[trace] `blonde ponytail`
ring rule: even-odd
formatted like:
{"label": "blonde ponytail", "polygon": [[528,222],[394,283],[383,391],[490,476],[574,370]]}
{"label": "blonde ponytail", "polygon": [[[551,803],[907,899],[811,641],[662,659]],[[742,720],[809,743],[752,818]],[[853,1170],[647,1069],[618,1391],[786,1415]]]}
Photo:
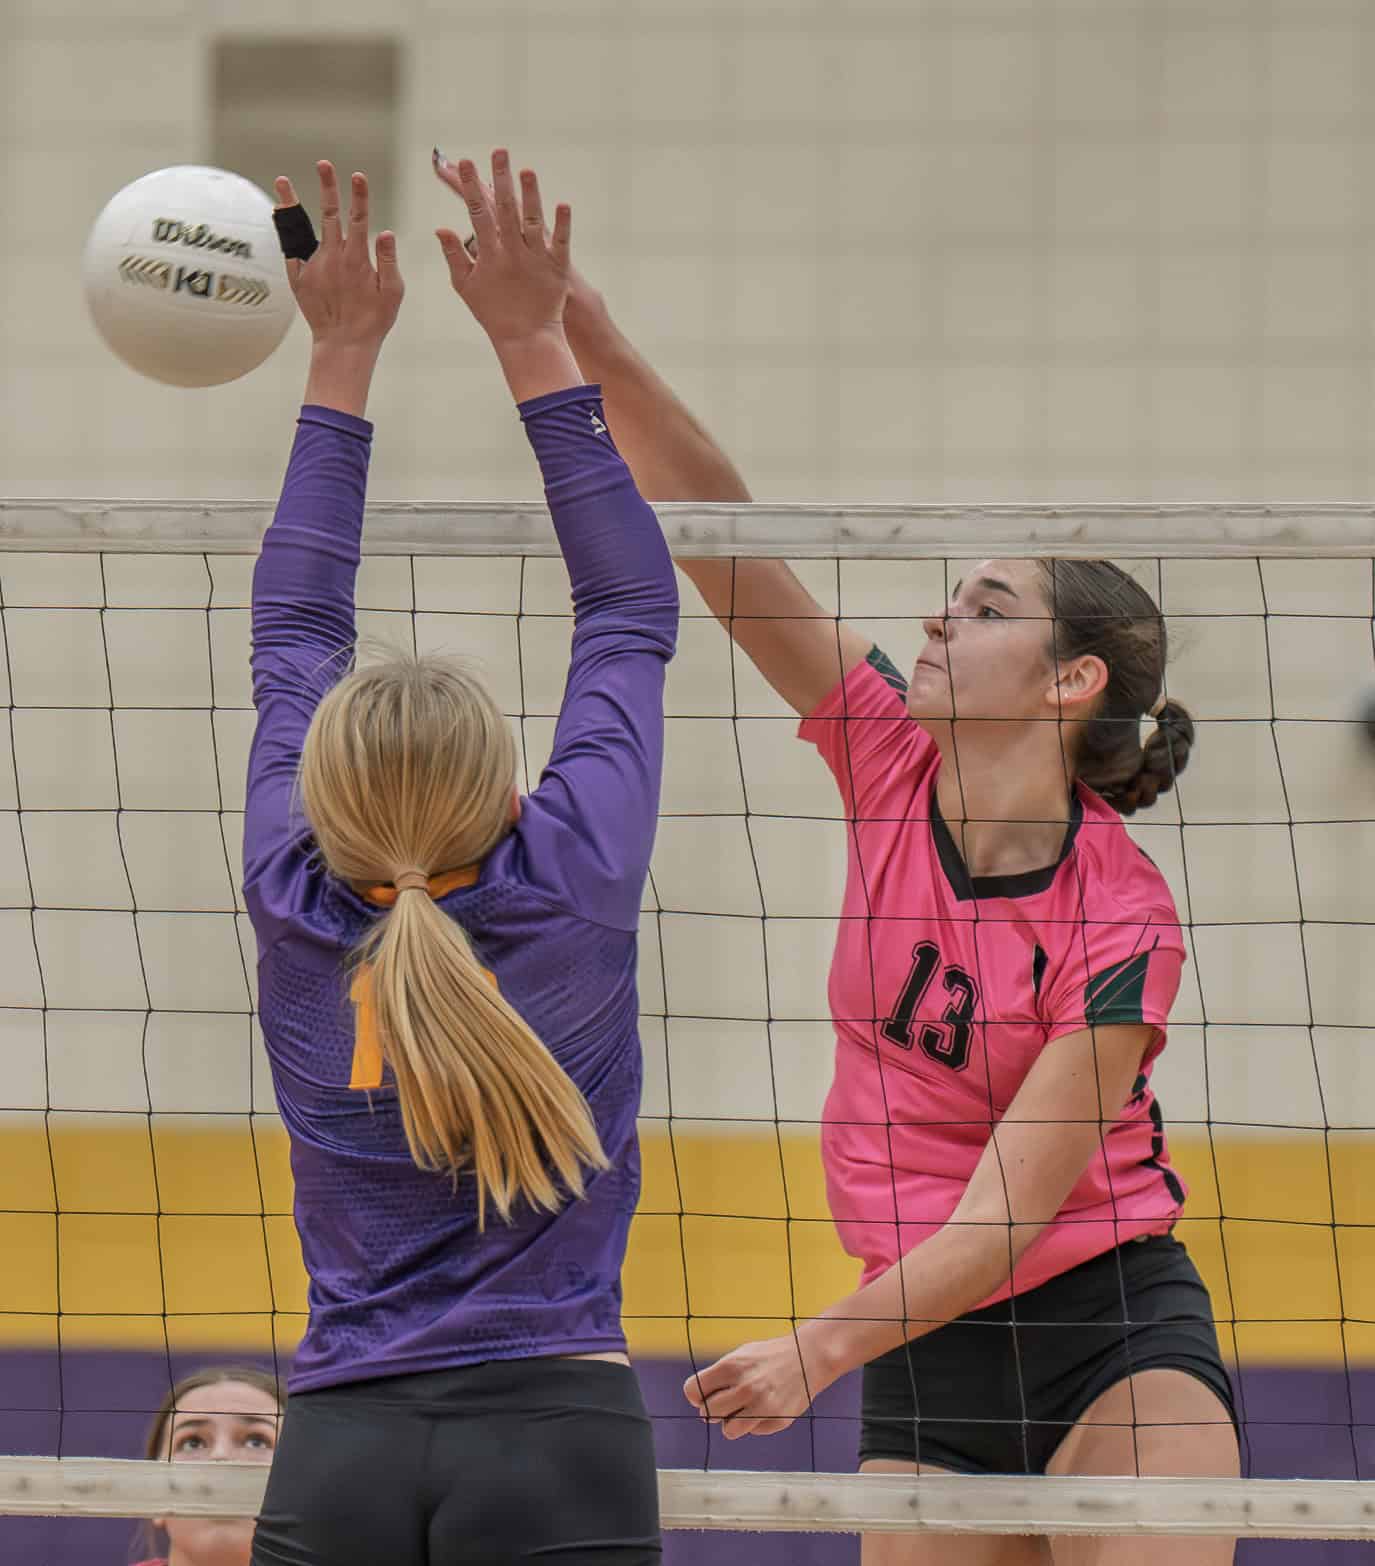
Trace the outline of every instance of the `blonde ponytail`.
{"label": "blonde ponytail", "polygon": [[356,884],[408,881],[360,949],[354,995],[394,1076],[408,1145],[418,1166],[458,1176],[470,1166],[476,1183],[479,1226],[484,1225],[488,1200],[509,1221],[518,1197],[547,1212],[584,1191],[584,1170],[608,1167],[590,1111],[577,1087],[480,966],[462,929],[415,883],[415,866],[429,874],[479,862],[509,828],[515,777],[515,747],[506,721],[486,690],[471,674],[440,659],[401,657],[346,677],[323,700],[308,731],[301,766],[302,803],[326,864],[335,875]]}
{"label": "blonde ponytail", "polygon": [[422,892],[402,893],[365,950],[379,1041],[395,1077],[409,1148],[420,1167],[457,1174],[471,1163],[476,1182],[480,1225],[489,1199],[508,1221],[518,1195],[544,1211],[556,1211],[565,1198],[553,1175],[575,1196],[583,1193],[583,1166],[605,1167],[606,1162],[587,1105],[570,1079],[480,968],[461,929]]}

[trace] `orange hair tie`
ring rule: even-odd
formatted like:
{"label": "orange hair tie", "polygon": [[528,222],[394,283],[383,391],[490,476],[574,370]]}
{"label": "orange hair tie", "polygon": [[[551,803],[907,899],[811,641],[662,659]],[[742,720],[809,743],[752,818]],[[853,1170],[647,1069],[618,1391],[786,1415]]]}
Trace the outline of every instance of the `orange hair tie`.
{"label": "orange hair tie", "polygon": [[480,867],[475,864],[428,877],[418,869],[406,870],[397,875],[394,882],[365,888],[363,896],[369,901],[379,906],[390,908],[395,905],[400,892],[413,889],[425,890],[432,899],[442,898],[459,887],[474,884],[478,877]]}
{"label": "orange hair tie", "polygon": [[[376,1025],[372,965],[364,963],[356,971],[351,982],[349,998],[355,1009],[355,1044],[349,1087],[358,1091],[379,1088],[383,1083],[384,1057]],[[404,872],[396,878],[396,883],[368,888],[363,895],[370,901],[384,907],[394,906],[401,891],[424,888],[435,900],[460,887],[477,882],[480,866],[472,865],[426,879],[420,871]],[[496,976],[485,968],[480,970],[488,981],[496,987]]]}

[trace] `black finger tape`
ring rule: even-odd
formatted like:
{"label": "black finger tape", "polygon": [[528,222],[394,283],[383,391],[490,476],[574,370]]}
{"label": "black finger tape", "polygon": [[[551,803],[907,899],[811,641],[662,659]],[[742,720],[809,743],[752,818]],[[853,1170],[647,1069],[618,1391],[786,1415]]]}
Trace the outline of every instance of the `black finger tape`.
{"label": "black finger tape", "polygon": [[288,259],[309,260],[318,247],[318,241],[310,219],[303,206],[297,204],[273,210],[273,219],[284,257]]}

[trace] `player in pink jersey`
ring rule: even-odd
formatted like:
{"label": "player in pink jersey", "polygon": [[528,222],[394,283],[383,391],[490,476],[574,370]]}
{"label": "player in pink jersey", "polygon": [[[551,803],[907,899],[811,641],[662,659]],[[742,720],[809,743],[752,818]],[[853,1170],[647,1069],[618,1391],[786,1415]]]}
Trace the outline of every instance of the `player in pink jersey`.
{"label": "player in pink jersey", "polygon": [[[840,1052],[825,1115],[824,1147],[832,1210],[846,1248],[864,1263],[864,1282],[875,1279],[953,1217],[985,1155],[992,1124],[1003,1117],[1044,1047],[1087,1026],[1150,1027],[1143,1051],[1123,1045],[1136,1066],[1132,1095],[1049,1223],[988,1294],[987,1303],[1032,1289],[1130,1238],[1167,1231],[1178,1214],[1184,1190],[1164,1158],[1159,1113],[1149,1087],[1150,1065],[1159,1051],[1185,956],[1177,916],[1163,877],[1126,834],[1119,815],[1093,792],[1072,791],[1067,808],[1045,800],[1045,848],[995,850],[1012,868],[972,877],[944,812],[969,802],[978,760],[967,742],[942,806],[939,708],[951,702],[941,654],[953,665],[960,618],[1010,600],[1016,575],[1027,593],[1054,584],[1065,597],[1069,578],[1092,605],[1100,579],[1128,598],[1144,592],[1095,563],[992,562],[955,590],[948,621],[934,621],[913,690],[875,648],[821,701],[800,728],[829,764],[855,827],[829,993]],[[973,713],[969,719],[996,764],[1002,724]],[[1017,809],[1004,792],[988,809]],[[1023,633],[999,616],[1009,635]]]}
{"label": "player in pink jersey", "polygon": [[[1185,951],[1166,881],[1127,836],[1119,815],[1151,804],[1187,762],[1194,726],[1183,706],[1164,700],[1165,626],[1148,593],[1106,561],[984,561],[925,624],[929,641],[909,682],[857,631],[827,615],[782,561],[681,561],[710,607],[802,722],[836,777],[851,821],[847,891],[829,989],[838,1046],[822,1141],[830,1198],[842,1241],[864,1263],[861,1288],[788,1336],[740,1348],[687,1382],[687,1397],[732,1436],[781,1430],[844,1372],[864,1366],[862,1465],[866,1470],[1231,1475],[1239,1470],[1235,1418],[1206,1288],[1171,1230],[1184,1198],[1150,1087]],[[601,298],[578,284],[564,319],[580,367],[600,382],[616,441],[647,498],[749,501],[732,463],[613,324]],[[864,1566],[1026,1566],[1048,1559],[1046,1539],[912,1537],[866,1538]],[[1230,1540],[1052,1540],[1055,1562],[1215,1566],[1232,1555]],[[1150,714],[1156,729],[1143,748],[1139,725]]]}

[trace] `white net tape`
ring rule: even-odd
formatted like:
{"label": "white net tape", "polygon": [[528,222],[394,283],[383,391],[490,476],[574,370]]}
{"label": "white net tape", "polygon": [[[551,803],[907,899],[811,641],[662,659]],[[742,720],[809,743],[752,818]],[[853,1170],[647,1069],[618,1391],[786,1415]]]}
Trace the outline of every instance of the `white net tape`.
{"label": "white net tape", "polygon": [[[919,1476],[666,1470],[658,1475],[662,1525],[671,1530],[862,1533],[971,1533],[1013,1535],[1169,1535],[1309,1539],[1375,1539],[1375,1486],[1357,1481],[1233,1480],[1146,1478],[1019,1478],[929,1475]],[[261,1465],[0,1458],[0,1514],[83,1517],[252,1517],[260,1507],[267,1477]]]}
{"label": "white net tape", "polygon": [[[758,502],[748,505],[669,503],[656,506],[674,555],[918,560],[969,556],[1052,555],[1079,557],[1212,559],[1309,557],[1369,559],[1375,537],[1375,507],[1348,503],[1272,504],[841,506]],[[242,553],[252,551],[271,517],[272,505],[266,503],[56,500],[0,500],[0,548],[60,552]],[[546,509],[538,503],[376,503],[368,506],[363,550],[368,554],[554,557],[559,552]]]}

